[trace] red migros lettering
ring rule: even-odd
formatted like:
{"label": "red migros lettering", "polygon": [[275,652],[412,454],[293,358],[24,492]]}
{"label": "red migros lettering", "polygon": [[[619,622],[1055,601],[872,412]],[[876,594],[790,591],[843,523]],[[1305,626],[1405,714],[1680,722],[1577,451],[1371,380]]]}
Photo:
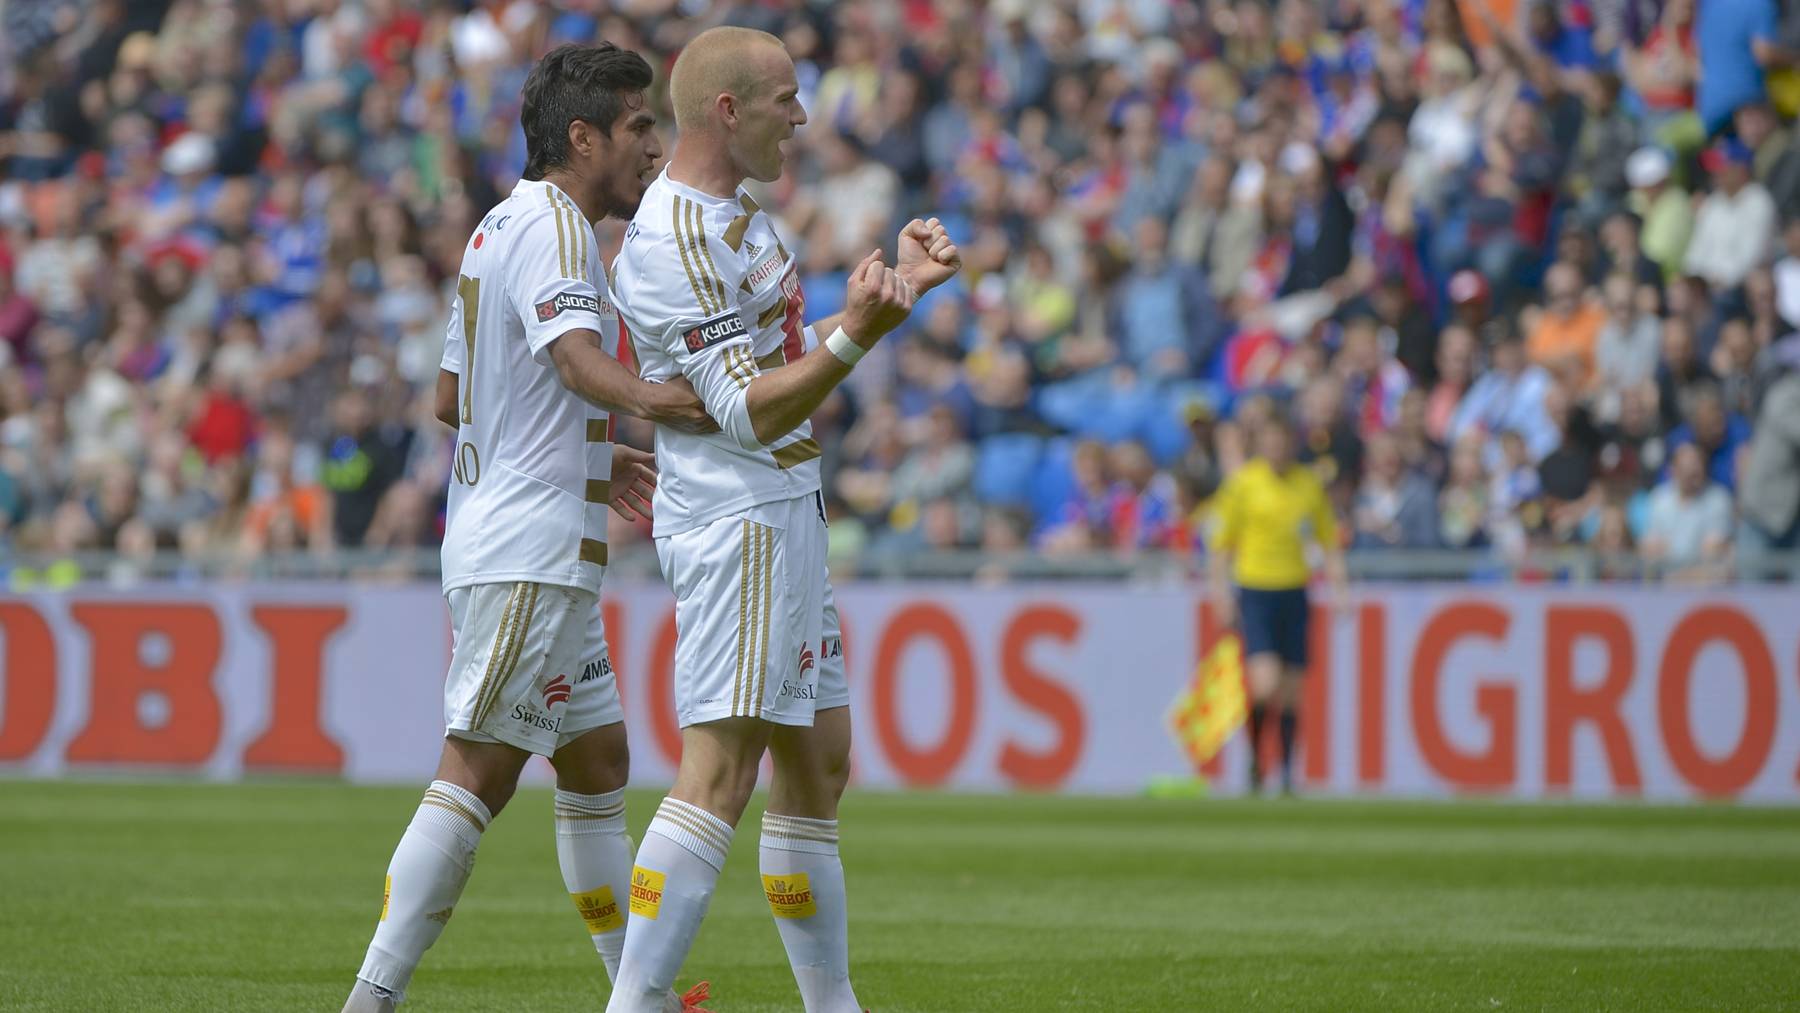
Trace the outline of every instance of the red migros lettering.
{"label": "red migros lettering", "polygon": [[1001,676],[1009,692],[1019,704],[1042,715],[1056,731],[1052,745],[1041,751],[1031,751],[1010,740],[1003,744],[998,762],[1001,772],[1019,787],[1052,788],[1062,784],[1081,760],[1086,736],[1085,720],[1080,701],[1064,685],[1049,678],[1031,664],[1029,656],[1032,645],[1049,639],[1068,646],[1078,641],[1082,626],[1075,614],[1063,606],[1035,604],[1022,609],[1004,631],[1001,648]]}
{"label": "red migros lettering", "polygon": [[1442,778],[1459,788],[1492,789],[1512,786],[1516,773],[1516,688],[1493,681],[1481,682],[1476,691],[1476,710],[1487,722],[1490,743],[1483,751],[1468,751],[1450,742],[1440,719],[1440,691],[1445,659],[1456,644],[1470,637],[1502,642],[1511,624],[1506,611],[1484,602],[1462,602],[1445,607],[1427,623],[1416,646],[1411,683],[1411,704],[1413,729],[1422,759]]}
{"label": "red migros lettering", "polygon": [[[1331,648],[1332,614],[1328,605],[1314,605],[1309,608],[1308,645],[1308,674],[1302,686],[1300,733],[1300,774],[1305,782],[1322,783],[1329,779],[1332,659]],[[1279,749],[1279,736],[1270,735],[1265,738],[1274,741]],[[1272,765],[1265,765],[1265,769],[1278,769]]]}
{"label": "red migros lettering", "polygon": [[1378,786],[1385,780],[1386,734],[1385,688],[1387,657],[1385,608],[1376,602],[1362,605],[1358,619],[1358,671],[1357,684],[1358,750],[1357,775],[1359,783],[1366,787]]}
{"label": "red migros lettering", "polygon": [[[1684,617],[1670,634],[1658,676],[1658,719],[1665,747],[1674,769],[1700,794],[1713,797],[1731,797],[1750,784],[1767,762],[1775,731],[1777,686],[1772,655],[1756,624],[1739,609],[1726,605],[1700,607]],[[1736,743],[1723,757],[1706,757],[1693,737],[1689,698],[1695,663],[1703,647],[1718,641],[1731,646],[1741,660],[1745,691],[1745,719]]]}
{"label": "red migros lettering", "polygon": [[[934,786],[946,782],[964,758],[974,733],[977,702],[977,671],[969,644],[954,617],[940,605],[921,601],[904,606],[891,615],[877,645],[871,681],[876,735],[891,768],[909,785]],[[930,746],[915,746],[906,738],[899,668],[902,656],[915,640],[935,640],[947,664],[942,668],[952,683],[948,725],[940,741]]]}
{"label": "red migros lettering", "polygon": [[[1615,787],[1636,792],[1642,783],[1632,741],[1620,708],[1637,667],[1631,628],[1617,611],[1603,607],[1551,605],[1546,611],[1544,629],[1545,712],[1546,786],[1566,790],[1572,782],[1575,729],[1582,724],[1589,725],[1599,737]],[[1606,649],[1606,669],[1598,683],[1584,689],[1574,686],[1574,645],[1583,640],[1597,642]]]}

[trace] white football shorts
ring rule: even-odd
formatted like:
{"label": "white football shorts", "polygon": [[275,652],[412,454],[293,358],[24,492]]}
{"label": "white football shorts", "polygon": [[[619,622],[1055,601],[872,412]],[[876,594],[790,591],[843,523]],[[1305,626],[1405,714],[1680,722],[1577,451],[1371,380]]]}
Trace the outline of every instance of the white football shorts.
{"label": "white football shorts", "polygon": [[676,598],[675,703],[680,727],[735,717],[756,717],[777,724],[811,726],[815,711],[849,704],[838,617],[826,571],[826,527],[818,495],[764,504],[656,541],[662,571]]}
{"label": "white football shorts", "polygon": [[452,659],[445,686],[445,718],[448,735],[476,741],[502,742],[546,757],[588,731],[623,720],[617,684],[595,595],[584,590],[560,585],[520,582],[470,585],[447,592],[454,637]]}

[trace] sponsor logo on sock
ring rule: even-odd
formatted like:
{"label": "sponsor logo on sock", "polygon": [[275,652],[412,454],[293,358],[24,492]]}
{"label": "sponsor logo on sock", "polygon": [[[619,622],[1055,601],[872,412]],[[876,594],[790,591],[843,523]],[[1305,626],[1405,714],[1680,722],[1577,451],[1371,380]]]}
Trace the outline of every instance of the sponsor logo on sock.
{"label": "sponsor logo on sock", "polygon": [[658,916],[667,874],[639,866],[634,866],[632,875],[631,892],[629,907],[630,914],[654,920]]}
{"label": "sponsor logo on sock", "polygon": [[392,879],[391,875],[386,875],[384,885],[383,900],[380,918],[380,922],[385,922],[388,917],[391,897]]}
{"label": "sponsor logo on sock", "polygon": [[547,709],[553,709],[557,704],[567,702],[571,696],[572,690],[566,675],[560,674],[543,688],[542,695]]}
{"label": "sponsor logo on sock", "polygon": [[622,928],[625,923],[615,898],[609,886],[603,885],[593,890],[570,894],[591,936],[599,935]]}
{"label": "sponsor logo on sock", "polygon": [[766,896],[775,917],[786,919],[806,918],[816,914],[816,903],[811,889],[809,875],[803,872],[778,875],[762,875],[762,879]]}
{"label": "sponsor logo on sock", "polygon": [[429,913],[425,917],[429,920],[437,923],[441,925],[446,925],[453,913],[453,907],[447,907],[438,911]]}

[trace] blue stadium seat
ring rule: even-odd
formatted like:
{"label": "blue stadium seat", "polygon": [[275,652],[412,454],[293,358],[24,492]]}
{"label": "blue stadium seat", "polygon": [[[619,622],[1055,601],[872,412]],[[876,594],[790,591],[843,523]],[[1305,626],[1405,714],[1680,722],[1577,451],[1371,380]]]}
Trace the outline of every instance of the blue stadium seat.
{"label": "blue stadium seat", "polygon": [[1027,433],[998,434],[980,442],[973,482],[977,498],[986,503],[1009,506],[1026,506],[1030,504],[1033,476],[1037,471],[1043,448],[1043,438]]}

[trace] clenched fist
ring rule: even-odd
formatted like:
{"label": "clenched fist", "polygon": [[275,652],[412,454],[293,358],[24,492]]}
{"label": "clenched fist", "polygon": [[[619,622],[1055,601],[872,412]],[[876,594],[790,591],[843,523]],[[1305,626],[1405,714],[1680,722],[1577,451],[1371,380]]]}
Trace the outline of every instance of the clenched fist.
{"label": "clenched fist", "polygon": [[864,348],[870,348],[907,318],[917,297],[916,288],[895,270],[887,267],[881,261],[881,252],[877,250],[867,256],[852,273],[848,282],[846,305],[840,326],[851,339]]}

